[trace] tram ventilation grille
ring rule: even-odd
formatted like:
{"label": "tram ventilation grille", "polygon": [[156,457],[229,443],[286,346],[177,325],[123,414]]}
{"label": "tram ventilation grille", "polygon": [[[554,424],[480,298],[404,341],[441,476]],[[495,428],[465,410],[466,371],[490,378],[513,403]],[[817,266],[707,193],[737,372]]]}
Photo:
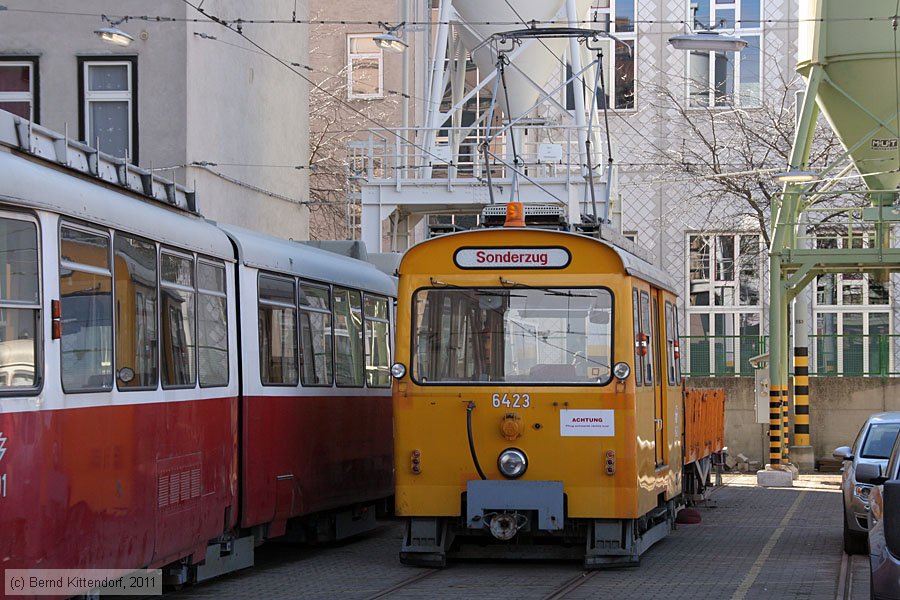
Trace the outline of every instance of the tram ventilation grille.
{"label": "tram ventilation grille", "polygon": [[161,512],[174,512],[195,504],[201,495],[202,489],[201,467],[199,457],[192,456],[180,457],[158,462],[158,507]]}

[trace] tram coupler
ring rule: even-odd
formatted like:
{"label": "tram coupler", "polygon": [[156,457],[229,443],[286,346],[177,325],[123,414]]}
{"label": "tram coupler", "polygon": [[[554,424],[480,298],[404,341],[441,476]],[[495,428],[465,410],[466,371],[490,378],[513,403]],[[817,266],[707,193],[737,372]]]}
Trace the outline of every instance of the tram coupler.
{"label": "tram coupler", "polygon": [[526,515],[516,512],[512,513],[506,512],[500,513],[486,514],[485,516],[490,532],[494,538],[503,541],[507,541],[513,538],[520,530],[528,525],[528,519]]}

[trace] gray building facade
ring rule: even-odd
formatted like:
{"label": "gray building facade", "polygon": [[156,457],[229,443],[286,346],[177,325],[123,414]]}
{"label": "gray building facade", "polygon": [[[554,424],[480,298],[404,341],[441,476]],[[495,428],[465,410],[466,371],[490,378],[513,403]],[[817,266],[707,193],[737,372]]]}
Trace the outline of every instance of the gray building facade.
{"label": "gray building facade", "polygon": [[[288,63],[308,63],[307,26],[246,23],[225,28],[182,1],[88,0],[75,3],[58,0],[5,0],[6,10],[0,12],[0,108],[33,118],[40,124],[119,156],[125,153],[139,166],[156,170],[197,191],[199,210],[210,219],[241,225],[283,237],[308,238],[308,83],[267,53]],[[307,1],[279,0],[249,5],[235,0],[208,0],[202,7],[206,14],[230,21],[307,18]],[[129,46],[112,45],[92,32],[121,20],[117,27],[135,38]]]}

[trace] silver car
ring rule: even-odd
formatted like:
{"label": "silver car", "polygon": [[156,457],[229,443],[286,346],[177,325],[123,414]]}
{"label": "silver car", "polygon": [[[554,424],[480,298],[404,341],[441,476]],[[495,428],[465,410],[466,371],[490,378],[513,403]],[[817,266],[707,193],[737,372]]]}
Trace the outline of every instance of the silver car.
{"label": "silver car", "polygon": [[867,541],[869,498],[874,486],[857,481],[856,473],[859,464],[871,464],[879,466],[882,470],[886,468],[890,454],[900,428],[900,412],[887,412],[871,415],[860,430],[852,447],[844,446],[835,449],[832,456],[843,461],[842,476],[843,508],[844,508],[843,539],[844,550],[848,554],[863,554],[867,552]]}
{"label": "silver car", "polygon": [[869,530],[868,535],[869,551],[871,596],[872,600],[900,600],[900,540],[900,438],[894,445],[888,465],[885,469],[876,464],[859,464],[855,475],[859,481],[874,486],[869,499],[870,508],[868,518]]}

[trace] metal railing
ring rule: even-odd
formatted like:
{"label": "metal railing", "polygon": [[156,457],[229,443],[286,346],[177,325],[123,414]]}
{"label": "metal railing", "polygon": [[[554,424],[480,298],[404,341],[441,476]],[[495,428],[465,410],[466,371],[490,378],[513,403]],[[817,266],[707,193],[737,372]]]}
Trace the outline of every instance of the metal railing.
{"label": "metal railing", "polygon": [[[489,151],[492,155],[486,164],[479,147],[484,138],[484,130],[476,127],[443,127],[434,131],[434,144],[427,149],[423,145],[427,132],[425,128],[371,129],[367,140],[353,141],[348,148],[351,176],[362,177],[371,182],[384,181],[397,183],[427,180],[450,180],[485,179],[489,169],[493,178],[507,181],[513,172],[500,156],[512,163],[507,136],[502,134],[490,144]],[[584,166],[578,144],[577,127],[543,124],[532,124],[517,142],[517,155],[520,173],[539,181],[578,179]],[[600,164],[599,151],[594,164]]]}
{"label": "metal railing", "polygon": [[[900,334],[820,334],[809,336],[809,375],[817,377],[834,377],[839,376],[900,377]],[[687,377],[718,377],[753,376],[754,370],[749,362],[750,358],[766,352],[769,336],[681,336],[682,359],[682,374]],[[788,369],[793,373],[792,360]]]}

